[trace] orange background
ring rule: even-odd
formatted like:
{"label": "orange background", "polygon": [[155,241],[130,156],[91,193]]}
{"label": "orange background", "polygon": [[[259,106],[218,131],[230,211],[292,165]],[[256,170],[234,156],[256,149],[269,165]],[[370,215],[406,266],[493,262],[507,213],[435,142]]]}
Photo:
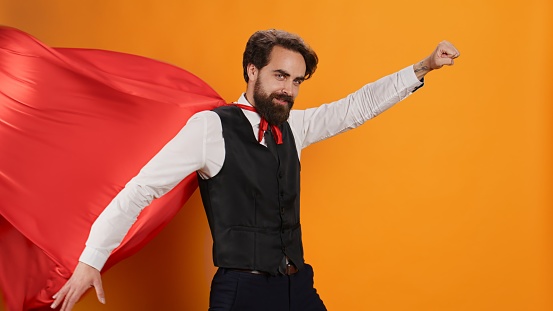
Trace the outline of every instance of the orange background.
{"label": "orange background", "polygon": [[[137,54],[176,64],[203,78],[228,101],[234,101],[245,88],[241,71],[241,56],[247,38],[257,29],[279,28],[300,34],[317,52],[321,60],[315,77],[303,85],[295,108],[310,107],[342,97],[369,82],[424,58],[443,38],[452,41],[463,54],[454,67],[431,73],[423,90],[361,128],[306,149],[302,155],[302,213],[306,260],[315,267],[315,285],[330,310],[553,310],[553,147],[552,34],[553,6],[550,0],[505,1],[493,0],[453,2],[421,1],[257,1],[33,0],[0,0],[0,23],[25,30],[51,46],[100,48]],[[107,305],[101,306],[91,293],[74,310],[207,310],[210,279],[214,271],[211,260],[211,241],[201,202],[197,193],[165,230],[141,252],[104,274]]]}

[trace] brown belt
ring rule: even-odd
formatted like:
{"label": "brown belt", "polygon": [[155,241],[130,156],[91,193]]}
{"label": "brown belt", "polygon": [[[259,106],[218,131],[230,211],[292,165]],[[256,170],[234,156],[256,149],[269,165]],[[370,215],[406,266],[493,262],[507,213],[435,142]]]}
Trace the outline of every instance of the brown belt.
{"label": "brown belt", "polygon": [[[286,266],[285,270],[280,274],[288,275],[292,275],[298,272],[298,271],[297,267],[293,264],[291,263],[287,263]],[[249,273],[259,275],[264,275],[268,276],[271,275],[267,272],[257,270],[237,269],[229,269],[229,270],[242,272],[247,273]]]}

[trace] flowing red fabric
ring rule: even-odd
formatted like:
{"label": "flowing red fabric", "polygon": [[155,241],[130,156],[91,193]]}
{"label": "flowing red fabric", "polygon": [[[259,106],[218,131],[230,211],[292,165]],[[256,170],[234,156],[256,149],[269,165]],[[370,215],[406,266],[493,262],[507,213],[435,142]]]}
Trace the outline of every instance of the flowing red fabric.
{"label": "flowing red fabric", "polygon": [[[92,223],[113,198],[124,186],[183,126],[192,114],[224,104],[220,96],[203,81],[186,71],[164,63],[133,55],[100,50],[50,48],[24,32],[9,27],[0,27],[0,285],[8,310],[26,310],[45,306],[52,302],[52,296],[70,276],[82,251]],[[120,246],[112,254],[103,271],[136,252],[158,233],[178,211],[197,186],[196,177],[191,174],[169,193],[146,208]]]}

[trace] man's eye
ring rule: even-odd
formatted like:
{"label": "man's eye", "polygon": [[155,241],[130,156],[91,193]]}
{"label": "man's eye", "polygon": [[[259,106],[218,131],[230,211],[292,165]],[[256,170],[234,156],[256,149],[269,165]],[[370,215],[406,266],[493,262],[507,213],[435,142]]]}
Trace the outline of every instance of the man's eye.
{"label": "man's eye", "polygon": [[281,74],[275,74],[275,77],[279,80],[283,80],[285,79],[285,75]]}
{"label": "man's eye", "polygon": [[302,84],[303,80],[294,80],[294,84],[298,86]]}

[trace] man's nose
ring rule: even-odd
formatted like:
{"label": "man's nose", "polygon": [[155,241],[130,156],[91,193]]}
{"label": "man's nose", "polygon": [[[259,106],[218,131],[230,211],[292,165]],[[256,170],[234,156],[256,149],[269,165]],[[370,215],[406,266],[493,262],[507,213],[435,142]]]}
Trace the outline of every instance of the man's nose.
{"label": "man's nose", "polygon": [[286,94],[291,96],[292,94],[293,85],[293,81],[290,81],[288,80],[283,82],[282,93]]}

